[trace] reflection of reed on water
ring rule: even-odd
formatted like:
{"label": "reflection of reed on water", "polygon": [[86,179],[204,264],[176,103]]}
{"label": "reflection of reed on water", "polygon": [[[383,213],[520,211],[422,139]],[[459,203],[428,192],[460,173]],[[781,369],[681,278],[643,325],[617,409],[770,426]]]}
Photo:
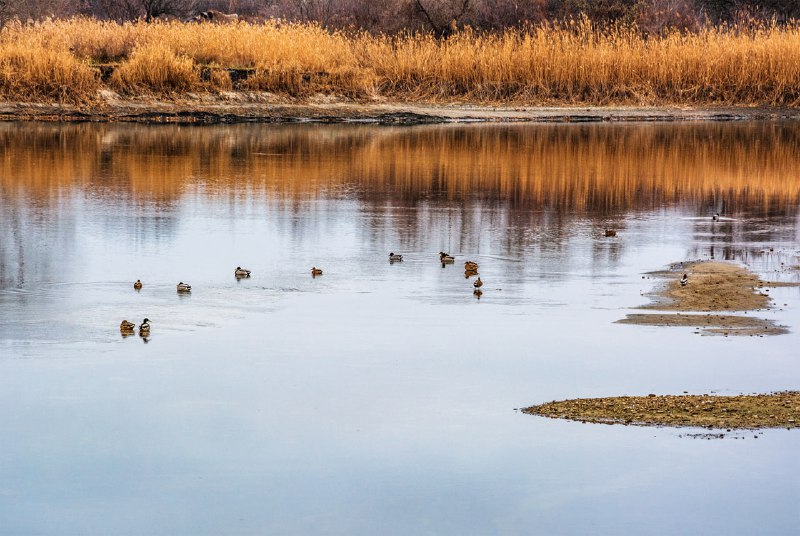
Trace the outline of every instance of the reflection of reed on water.
{"label": "reflection of reed on water", "polygon": [[170,203],[187,191],[211,196],[265,193],[288,201],[344,192],[355,193],[368,203],[381,203],[388,198],[410,205],[422,199],[498,200],[513,207],[553,207],[578,212],[648,209],[666,203],[688,202],[702,214],[756,205],[765,211],[793,209],[800,195],[796,172],[800,167],[800,125],[773,122],[630,125],[449,126],[402,128],[355,126],[295,126],[249,125],[198,127],[124,125],[0,125],[0,185],[5,192],[21,190],[46,206],[63,187],[90,188],[96,195],[134,202]]}
{"label": "reflection of reed on water", "polygon": [[[378,245],[391,235],[392,246],[415,252],[424,248],[475,251],[480,241],[508,256],[533,248],[542,255],[565,256],[565,246],[579,224],[581,235],[593,240],[592,257],[616,263],[626,247],[626,219],[632,212],[677,206],[683,214],[700,216],[696,232],[705,234],[715,212],[728,216],[745,210],[750,218],[795,214],[800,198],[800,125],[776,122],[754,123],[637,124],[615,125],[497,125],[404,127],[285,125],[244,125],[200,127],[96,124],[0,124],[0,204],[3,208],[0,232],[0,282],[23,285],[26,269],[34,273],[47,273],[56,258],[68,257],[75,245],[82,210],[97,209],[101,229],[134,245],[169,239],[177,232],[186,200],[195,200],[207,210],[217,206],[235,216],[245,207],[304,215],[300,218],[274,218],[272,230],[301,244],[315,226],[333,224],[338,216],[306,209],[318,201],[343,198],[359,204],[361,243]],[[748,234],[746,226],[720,220],[707,242],[719,248]],[[619,230],[620,237],[604,237],[605,228]],[[30,224],[38,220],[49,222],[49,228]]]}

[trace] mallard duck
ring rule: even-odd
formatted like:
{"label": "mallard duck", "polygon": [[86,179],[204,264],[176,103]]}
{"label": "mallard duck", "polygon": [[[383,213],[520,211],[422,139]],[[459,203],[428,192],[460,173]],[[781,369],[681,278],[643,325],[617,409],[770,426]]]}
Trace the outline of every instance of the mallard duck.
{"label": "mallard duck", "polygon": [[134,289],[137,290],[141,290],[143,286],[142,282],[138,279],[137,279],[133,286]]}
{"label": "mallard duck", "polygon": [[474,288],[477,289],[478,289],[483,286],[483,283],[480,277],[478,277],[473,283]]}
{"label": "mallard duck", "polygon": [[680,283],[682,287],[686,286],[688,283],[688,275],[685,273],[684,272],[682,279],[681,277]]}
{"label": "mallard duck", "polygon": [[180,293],[187,293],[191,292],[191,285],[181,282],[179,282],[177,286],[177,292]]}
{"label": "mallard duck", "polygon": [[399,254],[396,254],[392,252],[389,253],[389,258],[390,262],[402,262],[403,260],[403,256]]}
{"label": "mallard duck", "polygon": [[251,273],[251,271],[247,269],[237,266],[235,270],[235,276],[239,278],[241,278],[250,277]]}
{"label": "mallard duck", "polygon": [[139,327],[139,331],[140,335],[148,335],[150,332],[150,328],[149,319],[145,317]]}
{"label": "mallard duck", "polygon": [[454,257],[444,252],[440,252],[440,261],[444,264],[451,264],[455,262],[455,261]]}
{"label": "mallard duck", "polygon": [[477,271],[479,267],[479,266],[476,262],[472,261],[466,261],[464,265],[465,267],[465,271]]}
{"label": "mallard duck", "polygon": [[311,272],[312,277],[323,275],[323,270],[315,267],[312,267]]}
{"label": "mallard duck", "polygon": [[131,332],[135,329],[135,324],[126,320],[123,320],[120,325],[120,331],[125,332]]}
{"label": "mallard duck", "polygon": [[616,237],[617,233],[616,230],[610,229],[605,229],[604,236],[607,237]]}

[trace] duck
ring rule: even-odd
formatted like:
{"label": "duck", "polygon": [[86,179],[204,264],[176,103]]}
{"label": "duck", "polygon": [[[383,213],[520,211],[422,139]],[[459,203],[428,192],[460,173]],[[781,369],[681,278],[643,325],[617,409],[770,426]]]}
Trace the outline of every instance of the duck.
{"label": "duck", "polygon": [[455,261],[454,257],[444,252],[440,252],[440,261],[444,264],[451,264],[455,262]]}
{"label": "duck", "polygon": [[133,288],[136,290],[141,290],[143,286],[141,280],[137,279],[135,283],[133,284]]}
{"label": "duck", "polygon": [[720,215],[717,211],[712,217],[712,221],[718,221],[720,217]]}
{"label": "duck", "polygon": [[126,320],[123,320],[120,325],[120,331],[123,332],[131,332],[135,329],[135,324]]}
{"label": "duck", "polygon": [[251,273],[251,271],[247,269],[237,266],[235,270],[235,276],[238,278],[243,278],[250,277]]}
{"label": "duck", "polygon": [[315,267],[312,267],[311,272],[312,277],[320,276],[323,275],[323,270]]}
{"label": "duck", "polygon": [[149,335],[150,331],[150,328],[149,319],[145,317],[139,327],[139,331],[140,335],[144,336]]}
{"label": "duck", "polygon": [[483,283],[480,277],[478,277],[473,283],[474,288],[477,289],[481,289],[479,288],[483,286]]}
{"label": "duck", "polygon": [[187,293],[191,292],[191,285],[181,282],[179,282],[177,286],[177,292],[180,293]]}
{"label": "duck", "polygon": [[394,252],[390,252],[389,254],[389,258],[390,262],[402,262],[403,260],[403,256],[399,254],[395,254]]}
{"label": "duck", "polygon": [[465,271],[477,271],[479,267],[479,266],[476,262],[472,261],[466,261],[464,265],[465,267]]}
{"label": "duck", "polygon": [[617,233],[616,230],[612,229],[605,229],[604,236],[607,237],[616,237]]}
{"label": "duck", "polygon": [[682,287],[686,286],[688,283],[688,275],[685,273],[684,272],[682,279],[681,277],[680,283]]}

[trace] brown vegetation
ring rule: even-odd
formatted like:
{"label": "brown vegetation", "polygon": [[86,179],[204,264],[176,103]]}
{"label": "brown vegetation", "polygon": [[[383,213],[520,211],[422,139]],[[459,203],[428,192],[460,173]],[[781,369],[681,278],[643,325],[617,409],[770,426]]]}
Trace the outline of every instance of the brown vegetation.
{"label": "brown vegetation", "polygon": [[38,20],[84,15],[107,20],[127,21],[172,18],[186,19],[213,10],[230,13],[259,22],[269,18],[298,22],[316,22],[330,29],[358,28],[377,33],[427,30],[443,37],[454,28],[470,27],[480,30],[496,30],[528,24],[576,19],[584,16],[599,24],[634,24],[646,32],[660,32],[666,29],[695,30],[704,23],[733,23],[750,20],[785,22],[800,17],[800,5],[794,0],[490,0],[386,0],[379,2],[367,2],[360,0],[25,0],[0,0],[0,24],[11,18]]}
{"label": "brown vegetation", "polygon": [[176,23],[133,24],[79,19],[29,25],[9,24],[0,33],[0,100],[88,102],[96,98],[99,86],[128,94],[176,97],[190,91],[212,93],[232,88],[244,91],[265,91],[296,99],[321,94],[361,99],[388,99],[405,101],[550,104],[629,104],[636,105],[691,104],[795,106],[800,104],[800,26],[705,29],[695,34],[672,32],[649,38],[630,28],[595,29],[588,20],[492,34],[480,34],[465,29],[444,40],[425,34],[390,36],[353,32],[328,31],[317,25],[284,23],[205,25]]}

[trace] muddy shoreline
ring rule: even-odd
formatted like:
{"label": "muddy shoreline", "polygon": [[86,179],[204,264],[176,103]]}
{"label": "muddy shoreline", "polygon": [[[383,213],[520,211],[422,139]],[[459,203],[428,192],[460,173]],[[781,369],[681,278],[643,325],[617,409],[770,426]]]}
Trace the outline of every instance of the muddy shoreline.
{"label": "muddy shoreline", "polygon": [[[771,299],[768,293],[770,286],[798,286],[793,283],[772,283],[762,280],[743,266],[721,262],[680,262],[669,271],[654,272],[649,274],[663,281],[659,289],[649,294],[654,303],[640,307],[641,310],[655,310],[661,312],[633,313],[615,323],[651,326],[695,327],[703,335],[720,335],[757,336],[785,334],[789,332],[788,327],[777,325],[774,321],[750,315],[712,314],[722,312],[740,312],[746,314],[770,309]],[[680,280],[684,275],[688,278],[683,285]]]}
{"label": "muddy shoreline", "polygon": [[555,401],[521,409],[524,413],[552,418],[557,418],[590,423],[647,426],[704,427],[710,429],[738,429],[797,428],[800,424],[800,392],[779,392],[769,394],[728,396],[704,395],[626,396]]}
{"label": "muddy shoreline", "polygon": [[[755,317],[746,313],[767,310],[772,306],[772,298],[767,294],[770,286],[798,286],[798,283],[772,283],[763,280],[743,266],[733,263],[713,261],[696,261],[673,264],[670,269],[649,273],[661,281],[657,289],[649,295],[655,302],[638,308],[644,311],[659,311],[629,314],[616,323],[650,326],[693,327],[704,334],[760,336],[787,334],[789,329],[769,319]],[[522,412],[533,415],[591,423],[645,426],[694,427],[731,430],[800,427],[800,391],[731,396],[703,395],[672,395],[622,396],[554,401],[523,408]],[[721,439],[725,434],[711,434]],[[713,314],[742,312],[746,314]]]}
{"label": "muddy shoreline", "polygon": [[321,96],[302,102],[292,101],[269,94],[231,93],[219,96],[197,96],[172,100],[124,98],[105,90],[97,101],[84,105],[45,103],[0,102],[0,121],[34,120],[38,121],[176,123],[202,124],[259,122],[264,123],[287,123],[304,122],[327,123],[358,123],[404,125],[447,123],[494,122],[513,123],[559,123],[653,121],[726,121],[800,119],[800,109],[786,109],[735,107],[690,107],[672,106],[650,107],[622,106],[597,107],[577,106],[496,106],[450,103],[446,104],[424,103],[362,102],[343,101]]}

